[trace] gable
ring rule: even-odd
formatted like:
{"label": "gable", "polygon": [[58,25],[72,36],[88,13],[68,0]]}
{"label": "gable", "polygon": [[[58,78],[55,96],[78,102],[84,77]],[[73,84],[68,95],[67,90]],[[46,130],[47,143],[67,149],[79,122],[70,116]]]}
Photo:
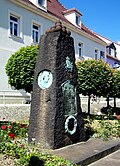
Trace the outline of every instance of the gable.
{"label": "gable", "polygon": [[116,50],[116,48],[114,44],[115,43],[112,43],[108,46],[107,45],[107,49],[109,47],[110,48],[114,50]]}

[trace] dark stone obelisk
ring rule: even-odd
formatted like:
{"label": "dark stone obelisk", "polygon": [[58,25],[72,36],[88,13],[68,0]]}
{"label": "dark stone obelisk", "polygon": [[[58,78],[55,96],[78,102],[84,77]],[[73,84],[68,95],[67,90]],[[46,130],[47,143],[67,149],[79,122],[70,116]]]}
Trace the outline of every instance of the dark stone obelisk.
{"label": "dark stone obelisk", "polygon": [[67,31],[66,27],[62,26],[61,22],[57,22],[50,30],[46,31],[46,34],[42,36],[40,41],[39,48],[39,53],[37,59],[35,68],[34,77],[33,89],[31,106],[30,119],[28,134],[28,142],[32,142],[32,138],[35,138],[35,142],[46,148],[54,149],[58,148],[84,140],[84,132],[82,120],[81,115],[79,99],[76,88],[77,84],[77,71],[75,61],[74,42],[72,37],[70,37],[71,33]]}

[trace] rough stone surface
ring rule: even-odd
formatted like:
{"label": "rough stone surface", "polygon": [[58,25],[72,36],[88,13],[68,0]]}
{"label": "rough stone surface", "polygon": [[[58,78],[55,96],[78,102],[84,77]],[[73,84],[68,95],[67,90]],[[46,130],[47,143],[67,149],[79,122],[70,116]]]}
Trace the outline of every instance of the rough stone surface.
{"label": "rough stone surface", "polygon": [[[65,121],[65,115],[63,102],[64,100],[62,89],[62,85],[65,81],[70,80],[75,87],[77,83],[77,71],[75,63],[75,58],[74,45],[73,38],[70,37],[65,29],[59,29],[59,30],[54,28],[54,30],[49,30],[46,35],[42,35],[39,47],[39,53],[37,59],[35,70],[33,89],[31,108],[30,119],[29,129],[28,133],[28,137],[29,143],[34,137],[36,141],[36,143],[42,143],[44,147],[53,148],[51,149],[62,147],[67,144],[70,144],[74,142],[80,141],[80,139],[83,140],[84,134],[81,117],[80,104],[77,105],[78,109],[77,113],[76,118],[79,122],[78,126],[77,131],[74,136],[68,137],[65,133],[65,127],[64,129]],[[38,85],[37,81],[39,73],[44,70],[50,70],[53,76],[53,80],[52,84],[49,88],[45,89],[41,89]],[[68,72],[65,67],[66,61],[66,57],[68,56],[73,63],[73,68],[72,72]],[[77,96],[78,98],[78,93]]]}

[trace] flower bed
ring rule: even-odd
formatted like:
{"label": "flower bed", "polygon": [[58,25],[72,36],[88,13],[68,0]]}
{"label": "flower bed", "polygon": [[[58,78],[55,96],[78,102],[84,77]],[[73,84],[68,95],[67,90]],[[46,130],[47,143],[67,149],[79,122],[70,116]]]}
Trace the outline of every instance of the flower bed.
{"label": "flower bed", "polygon": [[22,166],[26,166],[30,165],[39,166],[37,165],[43,166],[41,165],[48,166],[72,166],[75,164],[73,164],[68,161],[56,156],[52,155],[48,153],[50,151],[46,150],[41,152],[40,148],[37,147],[34,143],[34,142],[28,145],[27,142],[27,138],[28,124],[19,123],[13,122],[8,122],[3,119],[5,121],[0,122],[0,148],[0,165],[3,166],[8,166],[6,165],[15,166],[13,165]]}

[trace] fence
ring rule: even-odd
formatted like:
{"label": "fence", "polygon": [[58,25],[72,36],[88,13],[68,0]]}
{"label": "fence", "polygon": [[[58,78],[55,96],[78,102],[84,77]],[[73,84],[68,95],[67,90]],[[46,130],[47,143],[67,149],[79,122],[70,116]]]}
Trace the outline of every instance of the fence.
{"label": "fence", "polygon": [[26,92],[12,91],[0,91],[0,103],[1,105],[12,104],[23,104],[21,105],[25,104],[29,104],[30,102],[31,97],[30,94],[24,93]]}

